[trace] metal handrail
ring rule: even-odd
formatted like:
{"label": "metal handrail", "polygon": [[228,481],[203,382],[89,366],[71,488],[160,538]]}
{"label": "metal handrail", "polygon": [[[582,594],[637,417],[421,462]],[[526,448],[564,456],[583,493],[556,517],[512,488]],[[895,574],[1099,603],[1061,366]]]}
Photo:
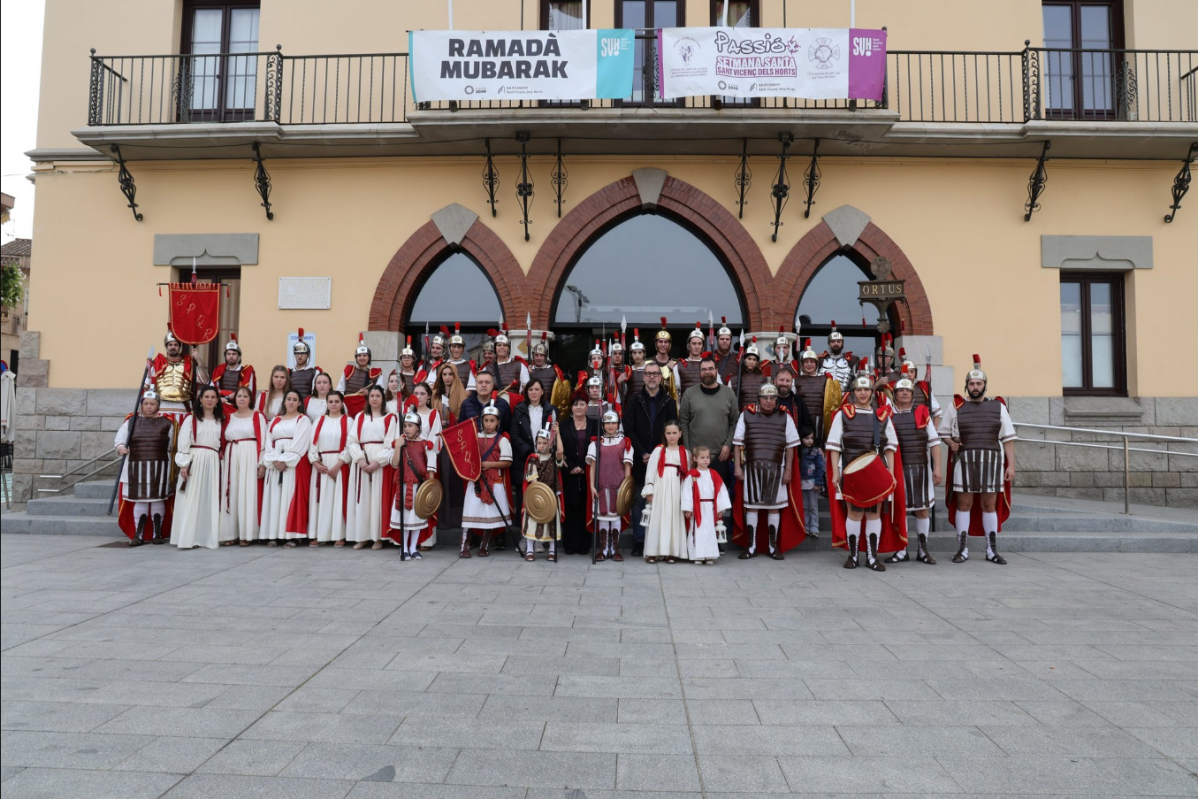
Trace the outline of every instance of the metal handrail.
{"label": "metal handrail", "polygon": [[1013,421],[1014,426],[1048,430],[1057,430],[1069,432],[1079,432],[1122,437],[1123,446],[1109,446],[1097,443],[1024,438],[1017,436],[1016,441],[1045,445],[1057,445],[1120,451],[1124,453],[1124,513],[1130,516],[1130,453],[1164,454],[1169,456],[1198,457],[1198,453],[1157,449],[1132,448],[1129,444],[1131,438],[1137,438],[1191,444],[1198,444],[1198,438],[1158,435],[1089,428],[1082,428],[1026,423]]}
{"label": "metal handrail", "polygon": [[[92,477],[121,461],[121,457],[112,452],[107,452],[89,460],[60,475],[56,474],[43,474],[35,475],[33,487],[33,494],[59,494]],[[106,458],[112,459],[100,467],[78,477],[67,484],[54,488],[41,488],[38,483],[41,479],[52,480],[64,480]]]}

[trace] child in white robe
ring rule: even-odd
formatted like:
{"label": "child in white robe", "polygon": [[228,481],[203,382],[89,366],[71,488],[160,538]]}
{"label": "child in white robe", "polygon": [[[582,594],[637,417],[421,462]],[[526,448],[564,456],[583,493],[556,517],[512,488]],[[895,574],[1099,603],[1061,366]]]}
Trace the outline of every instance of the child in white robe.
{"label": "child in white robe", "polygon": [[701,446],[693,450],[695,465],[684,480],[681,487],[681,508],[686,522],[688,557],[697,564],[713,564],[720,555],[716,526],[722,522],[722,514],[733,507],[727,489],[718,473],[710,469],[711,450]]}
{"label": "child in white robe", "polygon": [[685,449],[680,446],[681,428],[675,420],[666,423],[664,430],[665,443],[655,448],[647,463],[645,484],[641,494],[651,503],[650,520],[646,528],[644,555],[647,563],[656,563],[658,557],[665,558],[667,563],[673,563],[687,554],[686,530],[681,510],[680,497],[682,477],[689,471],[688,457]]}

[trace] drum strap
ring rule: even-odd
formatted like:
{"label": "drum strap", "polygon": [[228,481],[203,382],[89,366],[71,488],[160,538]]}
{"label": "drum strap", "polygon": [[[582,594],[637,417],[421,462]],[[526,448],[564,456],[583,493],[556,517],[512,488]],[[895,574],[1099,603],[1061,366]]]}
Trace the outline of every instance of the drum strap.
{"label": "drum strap", "polygon": [[880,423],[876,412],[871,409],[871,414],[873,425],[873,447],[875,452],[878,452],[880,441]]}

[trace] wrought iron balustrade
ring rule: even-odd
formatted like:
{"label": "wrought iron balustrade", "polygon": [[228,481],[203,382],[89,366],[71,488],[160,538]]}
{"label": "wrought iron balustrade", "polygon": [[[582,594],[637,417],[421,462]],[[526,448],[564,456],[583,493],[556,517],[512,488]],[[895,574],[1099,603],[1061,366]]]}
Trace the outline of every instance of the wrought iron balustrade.
{"label": "wrought iron balustrade", "polygon": [[88,126],[145,125],[189,123],[276,122],[283,125],[374,124],[416,121],[414,113],[428,110],[519,111],[533,117],[558,110],[604,108],[705,109],[733,114],[749,110],[779,115],[815,110],[892,110],[902,121],[936,123],[1020,124],[1033,120],[1071,120],[1141,122],[1198,122],[1198,51],[1062,50],[1029,47],[1012,52],[894,51],[887,54],[885,95],[881,101],[696,96],[667,100],[659,95],[656,36],[650,31],[639,31],[634,91],[626,98],[569,101],[487,98],[417,104],[412,94],[407,53],[287,55],[282,52],[139,56],[91,56]]}

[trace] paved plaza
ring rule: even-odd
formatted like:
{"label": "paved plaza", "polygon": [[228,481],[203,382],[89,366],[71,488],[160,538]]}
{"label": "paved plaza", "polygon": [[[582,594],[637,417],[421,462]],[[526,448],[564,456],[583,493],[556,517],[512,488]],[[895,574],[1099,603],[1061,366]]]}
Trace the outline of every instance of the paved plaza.
{"label": "paved plaza", "polygon": [[577,557],[527,564],[509,553],[463,561],[444,550],[407,564],[392,552],[253,548],[182,552],[168,546],[131,549],[94,537],[3,535],[2,788],[4,797],[281,797],[565,799],[766,796],[782,793],[871,796],[952,795],[1197,796],[1198,783],[1198,555],[1009,553],[1005,569],[985,562],[893,565],[885,574],[840,569],[841,555],[824,551],[793,554],[785,561],[724,559],[715,567],[603,563]]}

